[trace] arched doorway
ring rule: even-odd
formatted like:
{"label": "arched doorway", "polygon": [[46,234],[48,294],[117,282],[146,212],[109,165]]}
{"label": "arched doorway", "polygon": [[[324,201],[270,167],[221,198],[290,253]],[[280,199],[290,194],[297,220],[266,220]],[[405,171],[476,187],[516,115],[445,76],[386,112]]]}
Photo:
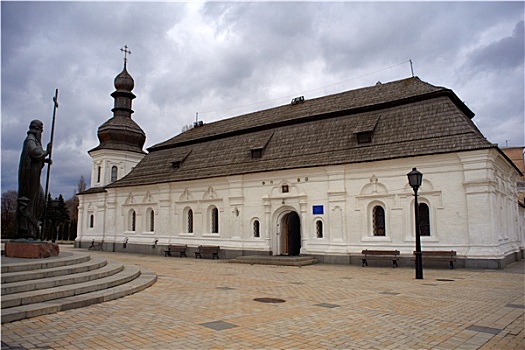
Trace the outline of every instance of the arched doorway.
{"label": "arched doorway", "polygon": [[280,223],[281,231],[280,251],[281,255],[286,255],[295,256],[300,254],[301,244],[301,235],[300,220],[299,215],[293,211],[288,213],[283,216]]}

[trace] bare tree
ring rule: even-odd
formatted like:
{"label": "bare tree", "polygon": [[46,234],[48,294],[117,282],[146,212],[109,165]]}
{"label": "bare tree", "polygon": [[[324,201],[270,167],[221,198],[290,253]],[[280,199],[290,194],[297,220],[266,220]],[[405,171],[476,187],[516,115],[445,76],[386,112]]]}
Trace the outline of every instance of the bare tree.
{"label": "bare tree", "polygon": [[87,189],[87,185],[84,177],[81,175],[77,184],[77,193],[83,192],[84,191]]}
{"label": "bare tree", "polygon": [[78,208],[79,200],[77,195],[75,194],[82,192],[86,190],[87,186],[84,176],[80,176],[77,186],[76,192],[74,193],[72,197],[65,202],[67,209],[69,213],[69,218],[71,222],[75,222],[76,224],[78,217]]}
{"label": "bare tree", "polygon": [[15,237],[16,223],[16,214],[17,206],[18,192],[13,190],[2,193],[1,198],[1,227],[2,225],[1,234],[2,238],[10,238]]}
{"label": "bare tree", "polygon": [[70,221],[74,221],[76,222],[78,218],[78,207],[79,201],[78,197],[75,195],[69,199],[65,201],[65,205],[68,211],[69,215],[69,219]]}

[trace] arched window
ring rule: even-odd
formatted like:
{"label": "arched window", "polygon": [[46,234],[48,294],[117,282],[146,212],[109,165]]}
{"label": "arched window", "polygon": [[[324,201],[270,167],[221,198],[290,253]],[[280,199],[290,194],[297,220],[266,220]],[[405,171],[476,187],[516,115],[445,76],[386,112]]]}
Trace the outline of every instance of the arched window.
{"label": "arched window", "polygon": [[111,169],[111,180],[109,181],[113,182],[117,180],[118,169],[117,166],[113,166]]}
{"label": "arched window", "polygon": [[193,213],[192,209],[189,209],[187,213],[187,232],[189,233],[193,233]]}
{"label": "arched window", "polygon": [[89,218],[89,228],[93,228],[94,226],[94,216],[92,213]]}
{"label": "arched window", "polygon": [[255,220],[253,223],[253,237],[255,238],[259,238],[260,236],[260,224],[259,220]]}
{"label": "arched window", "polygon": [[430,217],[429,206],[425,203],[419,203],[418,207],[419,217],[420,235],[423,236],[430,236]]}
{"label": "arched window", "polygon": [[373,232],[374,236],[385,236],[386,234],[385,219],[385,212],[383,207],[378,205],[373,208]]}
{"label": "arched window", "polygon": [[323,222],[321,220],[317,220],[316,223],[316,237],[319,238],[323,238]]}
{"label": "arched window", "polygon": [[153,232],[154,230],[154,216],[155,214],[153,209],[148,209],[147,215],[148,221],[148,231]]}
{"label": "arched window", "polygon": [[130,215],[129,226],[129,230],[132,231],[136,231],[136,214],[134,210],[131,210]]}
{"label": "arched window", "polygon": [[214,233],[218,233],[219,231],[219,213],[217,208],[215,207],[213,207],[211,211],[211,232]]}

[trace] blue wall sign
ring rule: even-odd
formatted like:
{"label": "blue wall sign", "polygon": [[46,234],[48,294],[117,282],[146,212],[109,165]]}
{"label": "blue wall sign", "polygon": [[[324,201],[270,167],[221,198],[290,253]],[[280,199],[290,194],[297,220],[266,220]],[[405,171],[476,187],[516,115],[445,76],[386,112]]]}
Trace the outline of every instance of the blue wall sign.
{"label": "blue wall sign", "polygon": [[315,215],[319,215],[324,214],[324,209],[323,205],[314,205],[313,208],[313,214]]}

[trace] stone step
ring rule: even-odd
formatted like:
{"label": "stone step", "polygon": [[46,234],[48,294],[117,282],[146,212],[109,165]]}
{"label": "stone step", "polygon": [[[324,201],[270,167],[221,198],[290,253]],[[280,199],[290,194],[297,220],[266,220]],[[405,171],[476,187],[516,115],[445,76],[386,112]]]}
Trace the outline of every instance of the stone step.
{"label": "stone step", "polygon": [[112,300],[136,293],[145,289],[152,285],[156,282],[157,276],[154,272],[144,269],[140,269],[139,276],[129,282],[101,290],[91,292],[42,302],[18,306],[5,309],[2,308],[1,323],[11,322],[37,316],[54,313],[71,309],[83,307]]}
{"label": "stone step", "polygon": [[122,270],[116,274],[95,280],[75,284],[56,287],[40,290],[36,290],[7,295],[2,297],[1,303],[2,315],[5,308],[9,308],[13,307],[69,297],[110,288],[129,282],[136,278],[140,275],[140,267],[133,265],[126,265]]}
{"label": "stone step", "polygon": [[90,305],[115,299],[141,291],[156,282],[157,277],[155,273],[133,265],[125,265],[116,261],[108,261],[102,257],[92,257],[82,252],[65,251],[56,257],[32,260],[2,257],[2,298],[1,303],[2,311],[1,322],[4,323]]}
{"label": "stone step", "polygon": [[240,256],[236,258],[228,261],[233,263],[256,264],[267,265],[290,266],[305,266],[314,264],[318,263],[318,259],[308,256],[273,256],[254,255],[250,256]]}
{"label": "stone step", "polygon": [[[68,275],[86,272],[98,269],[106,265],[107,261],[103,258],[90,258],[89,260],[73,265],[67,265],[56,267],[25,271],[2,273],[1,278],[2,287],[5,284],[10,283],[48,278]],[[3,289],[1,294],[4,294]]]}
{"label": "stone step", "polygon": [[[104,259],[97,258],[89,261],[99,262],[96,264],[89,265],[89,270],[85,272],[73,272],[67,275],[62,274],[52,277],[36,278],[32,280],[26,280],[10,283],[2,283],[1,292],[2,297],[12,294],[45,289],[91,281],[99,279],[116,274],[123,270],[123,264],[119,262],[108,262]],[[47,271],[52,276],[54,271],[52,269]],[[93,266],[99,266],[99,269],[94,269]],[[68,267],[68,270],[74,269],[74,267]],[[41,274],[38,271],[34,274]],[[63,268],[61,267],[60,269],[62,273]]]}
{"label": "stone step", "polygon": [[1,274],[8,273],[53,268],[63,266],[78,264],[90,260],[90,254],[82,254],[76,253],[76,254],[65,252],[67,253],[62,253],[57,257],[51,257],[44,259],[35,259],[28,262],[21,262],[18,258],[16,263],[2,263],[1,270]]}

